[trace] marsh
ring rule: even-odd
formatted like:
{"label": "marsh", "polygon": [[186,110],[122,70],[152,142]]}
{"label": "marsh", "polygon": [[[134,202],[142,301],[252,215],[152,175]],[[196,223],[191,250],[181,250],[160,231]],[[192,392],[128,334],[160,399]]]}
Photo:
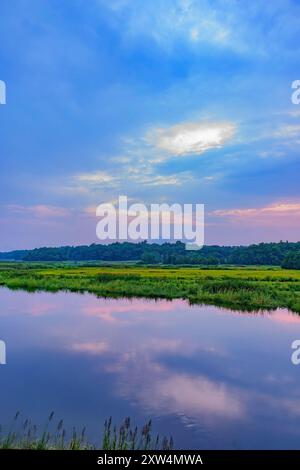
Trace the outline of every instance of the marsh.
{"label": "marsh", "polygon": [[285,309],[248,313],[211,306],[190,305],[186,300],[109,299],[99,298],[94,295],[62,292],[52,293],[43,292],[31,293],[0,288],[1,334],[9,349],[9,363],[0,369],[1,402],[0,407],[2,425],[8,426],[17,409],[41,427],[50,410],[55,410],[55,417],[64,419],[66,429],[86,427],[89,440],[96,443],[101,440],[102,422],[111,414],[117,423],[131,415],[140,426],[151,418],[155,431],[162,435],[172,435],[176,448],[198,449],[299,448],[300,430],[298,424],[300,409],[300,369],[291,363],[291,342],[300,337],[300,316]]}

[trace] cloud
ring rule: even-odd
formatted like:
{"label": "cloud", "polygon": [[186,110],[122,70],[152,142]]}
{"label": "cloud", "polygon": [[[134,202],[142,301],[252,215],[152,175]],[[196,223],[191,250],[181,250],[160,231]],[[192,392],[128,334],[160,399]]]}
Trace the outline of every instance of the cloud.
{"label": "cloud", "polygon": [[240,418],[244,415],[245,411],[242,401],[238,393],[234,393],[228,387],[221,383],[217,383],[203,376],[192,377],[187,375],[174,374],[160,381],[158,386],[153,389],[154,402],[160,405],[163,400],[168,404],[170,411],[178,411],[178,408],[182,413],[189,414],[203,414],[211,416],[216,416],[231,419],[236,419]]}
{"label": "cloud", "polygon": [[[223,383],[217,382],[205,376],[174,373],[171,369],[165,367],[155,359],[159,352],[175,353],[183,349],[183,345],[178,342],[163,342],[158,342],[146,345],[152,347],[150,354],[145,351],[131,351],[121,357],[119,362],[109,367],[111,372],[116,372],[120,373],[119,388],[119,393],[138,402],[152,412],[157,412],[161,415],[172,413],[178,415],[192,416],[196,419],[209,417],[210,420],[222,418],[228,420],[243,419],[247,412],[246,396],[234,387],[229,387]],[[143,372],[144,381],[140,380],[141,372]]]}
{"label": "cloud", "polygon": [[284,125],[274,133],[275,138],[276,137],[285,138],[291,138],[300,137],[300,125]]}
{"label": "cloud", "polygon": [[157,314],[161,316],[162,313],[168,313],[173,311],[175,305],[177,309],[184,309],[186,305],[185,301],[178,300],[171,303],[156,302],[157,303],[140,300],[135,300],[135,302],[127,301],[120,302],[119,300],[113,299],[105,299],[105,302],[101,302],[98,298],[96,303],[92,302],[83,308],[83,312],[85,315],[99,318],[103,321],[111,323],[123,323],[129,320],[129,315],[136,314],[147,314]]}
{"label": "cloud", "polygon": [[148,142],[171,155],[183,156],[186,155],[199,155],[209,150],[223,147],[225,143],[233,137],[236,131],[236,126],[230,122],[186,122],[167,128],[158,128],[153,130],[148,133],[147,138]]}
{"label": "cloud", "polygon": [[273,321],[278,322],[282,324],[288,325],[293,324],[298,324],[299,326],[300,318],[298,314],[291,314],[290,310],[284,309],[279,309],[266,316],[267,319]]}
{"label": "cloud", "polygon": [[97,3],[108,10],[113,18],[112,24],[117,25],[127,45],[146,38],[152,40],[160,49],[169,54],[178,54],[178,44],[186,46],[193,54],[201,54],[204,48],[231,51],[239,55],[271,56],[274,51],[286,51],[295,55],[298,51],[298,47],[291,47],[291,42],[299,33],[299,6],[292,0],[278,0],[272,3],[259,0],[252,2],[242,2],[223,0],[216,0],[212,2],[208,0],[157,0],[153,2],[142,2],[138,0],[112,0],[108,2],[104,0],[97,0]]}
{"label": "cloud", "polygon": [[[176,40],[184,41],[190,45],[205,44],[210,44],[221,47],[234,47],[238,46],[234,40],[228,15],[225,15],[225,11],[220,12],[221,4],[218,9],[213,8],[204,0],[158,0],[152,3],[144,3],[128,1],[113,0],[109,3],[109,7],[115,16],[119,20],[123,19],[123,30],[128,39],[134,39],[140,36],[148,36],[161,47],[169,51]],[[103,0],[99,2],[104,4]]]}
{"label": "cloud", "polygon": [[288,109],[290,110],[280,111],[275,114],[291,117],[289,118],[295,118],[295,119],[300,117],[300,110],[298,109]]}
{"label": "cloud", "polygon": [[65,208],[48,205],[36,205],[32,206],[14,205],[8,205],[7,207],[9,211],[13,213],[24,214],[29,214],[35,217],[42,218],[48,218],[65,217],[70,215],[70,210]]}
{"label": "cloud", "polygon": [[170,186],[181,186],[194,180],[193,174],[187,171],[175,174],[169,174],[163,175],[156,172],[151,162],[145,162],[136,158],[132,157],[132,161],[123,166],[118,168],[118,176],[116,176],[107,172],[97,171],[76,175],[72,177],[73,183],[70,189],[73,191],[88,194],[92,192],[103,190],[103,188],[119,190],[128,193],[128,183],[130,183],[130,189],[136,189],[142,185],[145,187]]}
{"label": "cloud", "polygon": [[96,171],[94,172],[77,174],[72,178],[76,181],[92,184],[111,184],[116,181],[116,177],[106,172],[102,171]]}
{"label": "cloud", "polygon": [[223,217],[251,217],[261,215],[274,214],[283,215],[300,214],[300,203],[296,202],[297,203],[278,203],[259,208],[231,209],[219,210],[215,210],[210,214]]}
{"label": "cloud", "polygon": [[63,191],[66,192],[77,194],[90,198],[95,196],[95,194],[101,194],[108,190],[115,190],[119,188],[120,184],[120,179],[117,175],[112,172],[100,170],[97,170],[70,175],[67,182],[63,186]]}
{"label": "cloud", "polygon": [[[121,192],[136,191],[141,187],[145,188],[164,187],[179,187],[193,183],[198,179],[192,171],[186,170],[171,172],[164,168],[163,173],[159,164],[175,156],[199,155],[209,150],[221,148],[236,133],[236,125],[230,122],[186,122],[163,128],[151,128],[145,133],[133,139],[128,138],[124,139],[124,149],[123,154],[111,158],[109,169],[104,170],[98,169],[88,172],[72,175],[67,190],[91,196],[104,190],[109,190]],[[203,176],[203,181],[210,182],[216,178],[212,175]]]}
{"label": "cloud", "polygon": [[276,150],[268,150],[264,151],[258,152],[258,156],[262,158],[281,158],[286,156],[286,154],[284,151]]}
{"label": "cloud", "polygon": [[188,172],[182,172],[181,174],[161,175],[154,174],[142,175],[139,178],[139,180],[143,185],[152,187],[159,186],[180,186],[193,181],[193,175]]}
{"label": "cloud", "polygon": [[71,348],[73,351],[78,352],[86,353],[92,355],[102,355],[102,354],[107,352],[108,350],[108,346],[106,342],[102,341],[103,342],[95,342],[77,343],[73,344]]}
{"label": "cloud", "polygon": [[[250,208],[236,208],[232,209],[216,210],[210,213],[209,215],[226,219],[239,224],[244,224],[252,229],[255,227],[262,227],[265,229],[269,227],[273,229],[284,228],[285,233],[288,228],[292,228],[294,230],[299,231],[300,215],[300,202],[279,202],[262,207]],[[286,237],[286,235],[281,236],[279,238]]]}
{"label": "cloud", "polygon": [[[213,5],[207,0],[156,0],[156,2],[143,2],[128,0],[113,0],[108,3],[115,20],[122,22],[122,33],[126,38],[128,42],[136,40],[142,37],[147,37],[156,43],[159,47],[167,52],[172,52],[179,41],[186,44],[196,53],[201,52],[201,46],[209,45],[213,47],[231,50],[237,53],[241,53],[251,50],[247,42],[248,22],[247,15],[244,14],[245,8],[239,8],[233,5],[229,8],[226,0],[219,0]],[[97,0],[101,4],[107,6],[107,2],[103,0]],[[259,53],[258,46],[254,52]],[[247,27],[242,28],[241,24]],[[248,11],[248,16],[252,13]]]}

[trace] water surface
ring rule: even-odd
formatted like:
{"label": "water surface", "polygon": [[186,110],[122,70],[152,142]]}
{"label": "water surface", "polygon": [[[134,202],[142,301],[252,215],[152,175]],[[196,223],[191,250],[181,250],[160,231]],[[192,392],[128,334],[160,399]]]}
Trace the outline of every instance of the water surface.
{"label": "water surface", "polygon": [[293,448],[300,448],[300,368],[291,364],[291,342],[300,338],[300,316],[284,310],[254,314],[241,313],[210,306],[191,306],[183,300],[168,301],[100,299],[90,294],[58,293],[30,293],[2,288],[0,292],[0,338],[7,344],[7,365],[0,367],[0,380],[1,392],[0,413],[2,425],[8,423],[17,410],[38,424],[43,424],[51,410],[55,410],[56,419],[63,418],[67,429],[87,427],[89,438],[99,443],[103,420],[111,414],[117,422],[127,416],[132,416],[139,425],[152,417],[155,430],[162,435],[172,434],[176,448],[204,449]]}

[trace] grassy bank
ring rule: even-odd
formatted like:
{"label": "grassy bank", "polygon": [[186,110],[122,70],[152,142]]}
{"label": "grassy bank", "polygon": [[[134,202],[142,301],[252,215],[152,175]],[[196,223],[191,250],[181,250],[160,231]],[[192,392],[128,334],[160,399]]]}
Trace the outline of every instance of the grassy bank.
{"label": "grassy bank", "polygon": [[12,423],[8,426],[8,430],[0,435],[0,449],[20,449],[43,450],[168,450],[173,448],[173,442],[172,438],[165,438],[161,439],[157,434],[156,438],[152,436],[152,425],[151,421],[147,422],[142,428],[132,426],[130,418],[126,418],[120,426],[113,425],[111,418],[105,421],[103,430],[101,443],[97,445],[91,443],[86,439],[85,428],[79,433],[74,429],[68,438],[64,425],[63,420],[56,421],[53,411],[49,416],[45,425],[41,430],[32,424],[30,420],[21,421],[19,412],[17,412]]}
{"label": "grassy bank", "polygon": [[115,297],[140,297],[174,299],[179,298],[186,299],[192,303],[201,303],[212,304],[240,310],[253,311],[261,309],[273,309],[279,307],[286,307],[300,314],[300,271],[269,267],[241,267],[213,268],[209,269],[193,267],[155,267],[118,265],[108,266],[74,266],[66,264],[14,263],[0,263],[0,285],[15,289],[25,289],[29,291],[36,291],[40,290],[55,292],[62,290],[77,292],[89,292],[100,296]]}

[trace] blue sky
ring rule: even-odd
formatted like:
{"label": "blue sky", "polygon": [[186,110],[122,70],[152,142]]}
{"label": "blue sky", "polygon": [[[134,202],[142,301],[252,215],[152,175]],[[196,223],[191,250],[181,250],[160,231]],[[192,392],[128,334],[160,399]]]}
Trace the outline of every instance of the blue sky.
{"label": "blue sky", "polygon": [[295,0],[253,1],[215,0],[109,0],[2,0],[0,22],[0,77],[7,85],[7,104],[0,106],[1,167],[0,180],[0,216],[1,220],[0,251],[38,246],[89,243],[96,241],[94,208],[101,203],[115,200],[120,194],[146,204],[159,202],[204,203],[206,208],[206,243],[232,244],[299,239],[300,196],[299,183],[300,105],[291,104],[292,82],[300,78],[300,4]]}

